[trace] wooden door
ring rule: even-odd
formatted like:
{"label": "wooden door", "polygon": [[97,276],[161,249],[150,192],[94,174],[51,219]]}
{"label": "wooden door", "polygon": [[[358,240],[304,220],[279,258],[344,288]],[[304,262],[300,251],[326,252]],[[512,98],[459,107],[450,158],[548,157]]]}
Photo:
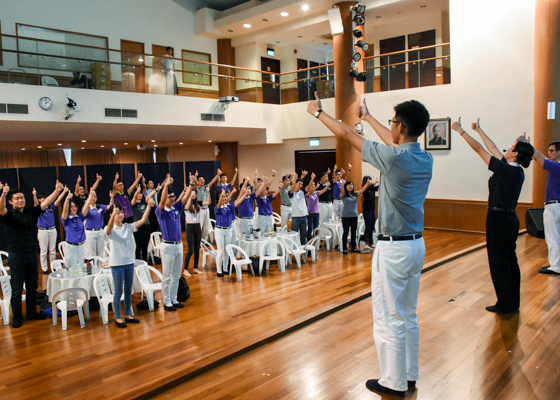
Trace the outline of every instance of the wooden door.
{"label": "wooden door", "polygon": [[[280,94],[279,77],[276,75],[268,74],[263,72],[262,77],[263,99],[263,103],[276,104],[280,104]],[[280,73],[280,61],[278,60],[262,57],[261,58],[261,70],[267,72],[273,72]]]}
{"label": "wooden door", "polygon": [[[320,75],[320,69],[318,68],[314,68],[316,69],[309,70],[309,99],[315,99],[314,94],[317,89],[317,82],[319,79],[316,78],[314,79],[312,78],[317,77]],[[309,65],[310,68],[314,67],[318,67],[320,64],[316,62],[311,61],[310,60]]]}
{"label": "wooden door", "polygon": [[[405,64],[395,65],[393,64],[405,62],[405,53],[401,53],[388,56],[384,56],[380,58],[381,72],[381,79],[380,86],[382,91],[402,89],[406,88],[405,69]],[[405,35],[393,38],[385,39],[380,41],[380,53],[383,54],[405,50]]]}
{"label": "wooden door", "polygon": [[[336,150],[332,149],[326,150],[315,150],[295,151],[295,165],[296,171],[300,176],[303,169],[304,170],[308,171],[309,175],[304,180],[305,187],[309,182],[312,171],[316,176],[316,181],[318,181],[324,172],[326,172],[328,168],[333,168],[336,163]],[[333,177],[330,173],[329,180]]]}
{"label": "wooden door", "polygon": [[[297,71],[297,80],[306,79],[303,81],[298,81],[298,101],[302,102],[309,100],[308,94],[309,86],[309,81],[307,80],[308,76],[308,71]],[[297,59],[297,70],[304,69],[308,69],[308,60]]]}
{"label": "wooden door", "polygon": [[[413,87],[430,86],[436,84],[436,60],[428,60],[408,64],[408,87]],[[408,49],[415,49],[413,48],[435,45],[436,37],[436,30],[431,30],[408,35]],[[408,57],[409,61],[418,60],[435,57],[437,49],[433,48],[422,50],[409,52]]]}
{"label": "wooden door", "polygon": [[121,40],[121,62],[123,66],[122,71],[123,91],[128,91],[142,93],[146,93],[145,67],[144,52],[144,43],[125,40]]}
{"label": "wooden door", "polygon": [[[152,54],[154,57],[152,60],[152,67],[151,76],[148,68],[147,72],[149,87],[149,92],[157,94],[165,94],[165,75],[164,73],[165,67],[162,62],[162,57],[166,54],[166,50],[167,46],[156,45],[152,45]],[[174,48],[172,51],[172,57],[174,57]]]}

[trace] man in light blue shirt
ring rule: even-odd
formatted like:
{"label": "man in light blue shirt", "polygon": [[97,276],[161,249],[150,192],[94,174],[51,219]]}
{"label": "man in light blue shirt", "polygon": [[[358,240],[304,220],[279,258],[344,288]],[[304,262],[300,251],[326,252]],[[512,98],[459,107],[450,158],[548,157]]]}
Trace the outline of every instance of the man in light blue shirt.
{"label": "man in light blue shirt", "polygon": [[355,133],[352,129],[323,112],[316,92],[316,100],[309,103],[308,112],[316,117],[339,138],[346,141],[361,152],[362,159],[381,171],[381,179],[379,201],[379,236],[372,263],[372,304],[374,324],[374,338],[380,364],[381,378],[366,381],[366,387],[373,392],[404,397],[407,390],[414,388],[418,375],[419,330],[416,309],[420,278],[425,254],[425,245],[422,237],[423,223],[423,207],[432,175],[433,159],[431,155],[420,148],[418,141],[429,121],[429,113],[422,104],[414,100],[401,103],[394,107],[395,115],[389,122],[391,128],[387,129],[369,114],[365,102],[357,110],[357,116],[369,123],[385,144],[373,142]]}

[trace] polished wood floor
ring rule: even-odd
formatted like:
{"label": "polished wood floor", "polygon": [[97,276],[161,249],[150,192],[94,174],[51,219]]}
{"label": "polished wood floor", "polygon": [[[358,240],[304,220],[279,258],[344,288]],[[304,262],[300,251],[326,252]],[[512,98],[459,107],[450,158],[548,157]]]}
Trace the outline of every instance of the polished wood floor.
{"label": "polished wood floor", "polygon": [[[1,347],[0,352],[1,393],[10,393],[10,398],[119,398],[126,399],[155,394],[182,381],[192,382],[211,376],[217,376],[216,385],[222,379],[215,367],[244,353],[250,358],[269,346],[248,352],[270,342],[272,346],[309,329],[312,335],[326,334],[318,343],[331,341],[340,352],[354,348],[354,355],[368,363],[368,371],[374,374],[376,366],[375,349],[371,343],[371,313],[359,311],[360,317],[353,310],[347,318],[323,328],[319,325],[359,307],[367,311],[369,290],[371,255],[352,254],[345,256],[336,251],[322,252],[319,262],[306,264],[300,271],[293,265],[283,276],[274,265],[262,278],[245,275],[243,281],[216,278],[213,262],[204,275],[189,277],[192,295],[185,308],[174,313],[161,310],[136,312],[142,323],[120,331],[111,323],[103,326],[95,311],[84,329],[80,329],[77,317],[70,318],[68,331],[63,332],[60,325],[54,326],[48,321],[25,321],[24,326],[17,330],[7,326],[0,328]],[[425,292],[431,293],[427,305],[421,304],[420,309],[429,314],[436,313],[440,303],[432,299],[443,296],[447,301],[463,290],[455,285],[467,280],[473,268],[478,281],[474,288],[488,296],[493,296],[489,281],[484,251],[479,251],[427,272],[425,276],[435,278],[421,286],[421,299]],[[427,255],[426,264],[436,262],[446,254],[453,254],[484,241],[483,235],[426,231]],[[532,253],[535,272],[546,258],[546,245],[539,239],[534,249],[521,249],[524,236],[520,240],[520,252]],[[446,351],[443,347],[444,337],[436,337],[430,363],[440,364]],[[262,398],[305,398],[294,383],[284,388],[275,389],[286,393],[279,397],[269,395]],[[448,329],[441,334],[447,337],[465,322],[464,330],[470,331],[470,321],[452,322],[452,313],[445,319]],[[222,398],[234,398],[233,391],[243,398],[244,388],[234,389],[227,385],[217,385]],[[296,382],[315,369],[296,370]],[[542,286],[537,292],[542,301],[552,293]],[[463,265],[464,260],[477,255],[481,258],[476,264]],[[295,357],[306,345],[284,351]],[[286,358],[268,361],[281,369]],[[318,381],[318,386],[312,389],[306,381],[307,388],[318,393],[325,384]],[[339,398],[327,390],[320,398]],[[419,393],[429,387],[422,380],[419,384]],[[448,268],[450,272],[437,279],[440,270]],[[357,390],[363,383],[361,378],[353,380]],[[355,318],[360,327],[347,329]],[[328,345],[317,350],[322,352],[333,351]],[[363,367],[353,360],[351,370]],[[538,308],[534,312],[541,322],[542,317]],[[438,378],[435,385],[442,385],[442,378]],[[457,270],[449,266],[457,264],[461,266]]]}

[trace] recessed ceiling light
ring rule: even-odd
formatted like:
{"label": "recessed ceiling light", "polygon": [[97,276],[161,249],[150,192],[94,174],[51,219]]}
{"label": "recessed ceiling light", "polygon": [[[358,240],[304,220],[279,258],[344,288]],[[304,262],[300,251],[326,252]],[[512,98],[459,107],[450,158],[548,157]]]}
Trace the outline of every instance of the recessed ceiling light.
{"label": "recessed ceiling light", "polygon": [[208,140],[208,142],[212,142],[212,140]]}
{"label": "recessed ceiling light", "polygon": [[43,147],[41,146],[36,146],[40,149]]}
{"label": "recessed ceiling light", "polygon": [[81,147],[81,149],[85,149],[85,147]]}
{"label": "recessed ceiling light", "polygon": [[279,44],[280,42],[281,41],[276,41],[276,44]]}
{"label": "recessed ceiling light", "polygon": [[124,143],[124,145],[128,145],[128,143]]}
{"label": "recessed ceiling light", "polygon": [[20,149],[23,150],[25,150],[25,148]]}
{"label": "recessed ceiling light", "polygon": [[265,18],[261,19],[265,22],[268,22],[268,19]]}
{"label": "recessed ceiling light", "polygon": [[183,145],[183,143],[181,142],[178,144]]}
{"label": "recessed ceiling light", "polygon": [[287,12],[281,12],[280,15],[284,17],[290,16],[289,15],[289,13]]}
{"label": "recessed ceiling light", "polygon": [[58,146],[61,146],[62,144],[63,143],[58,143]]}
{"label": "recessed ceiling light", "polygon": [[154,145],[154,147],[158,147],[158,145]]}
{"label": "recessed ceiling light", "polygon": [[99,147],[103,147],[102,148],[106,146],[102,145]]}
{"label": "recessed ceiling light", "polygon": [[84,143],[87,141],[85,140],[80,141],[83,143]]}
{"label": "recessed ceiling light", "polygon": [[425,8],[428,6],[426,5],[421,5],[421,8]]}
{"label": "recessed ceiling light", "polygon": [[323,45],[327,45],[329,43],[323,43]]}
{"label": "recessed ceiling light", "polygon": [[154,141],[156,140],[151,140],[152,143],[156,142]]}
{"label": "recessed ceiling light", "polygon": [[246,28],[251,28],[251,25],[247,23],[242,26]]}
{"label": "recessed ceiling light", "polygon": [[309,10],[309,6],[305,4],[306,5],[302,5],[302,7],[301,7],[303,11],[305,11]]}

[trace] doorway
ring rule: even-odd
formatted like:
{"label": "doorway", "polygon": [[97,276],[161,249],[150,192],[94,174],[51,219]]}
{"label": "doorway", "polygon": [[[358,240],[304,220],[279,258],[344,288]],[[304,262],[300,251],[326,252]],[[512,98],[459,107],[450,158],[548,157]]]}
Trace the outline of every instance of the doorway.
{"label": "doorway", "polygon": [[[316,182],[320,179],[322,174],[330,167],[331,171],[336,163],[336,149],[327,149],[325,150],[315,150],[295,151],[295,162],[296,174],[301,175],[302,170],[306,170],[309,174],[304,179],[304,186],[306,186],[309,182],[312,171],[316,176]],[[329,175],[329,181],[332,177],[332,174]]]}
{"label": "doorway", "polygon": [[[150,69],[148,69],[147,74],[147,81],[149,85],[149,92],[156,94],[165,94],[166,90],[165,83],[165,67],[162,62],[163,58],[162,57],[166,54],[166,50],[167,46],[156,45],[152,45],[152,54],[154,57],[152,60],[152,68],[150,74]],[[175,57],[174,53],[174,49],[172,49],[172,57]]]}
{"label": "doorway", "polygon": [[[274,104],[280,104],[280,94],[279,77],[276,75],[264,73],[262,75],[263,103]],[[268,72],[280,73],[280,61],[278,60],[262,57],[261,58],[261,70]]]}
{"label": "doorway", "polygon": [[142,93],[146,92],[144,49],[144,44],[139,42],[130,41],[121,39],[121,64],[123,65],[122,70],[122,91]]}
{"label": "doorway", "polygon": [[[384,56],[380,57],[381,70],[380,77],[380,87],[381,91],[403,89],[406,87],[405,68],[405,64],[395,65],[393,64],[405,62],[405,52],[388,56]],[[405,35],[397,37],[386,39],[380,41],[380,53],[383,54],[401,51],[405,50]]]}
{"label": "doorway", "polygon": [[[415,87],[431,86],[436,84],[436,60],[426,60],[409,64],[408,83],[408,88]],[[436,44],[436,30],[431,30],[408,35],[408,48],[411,49],[429,46]],[[414,52],[414,51],[408,53],[409,61],[420,60],[420,59],[433,58],[436,56],[436,48],[431,48]]]}

